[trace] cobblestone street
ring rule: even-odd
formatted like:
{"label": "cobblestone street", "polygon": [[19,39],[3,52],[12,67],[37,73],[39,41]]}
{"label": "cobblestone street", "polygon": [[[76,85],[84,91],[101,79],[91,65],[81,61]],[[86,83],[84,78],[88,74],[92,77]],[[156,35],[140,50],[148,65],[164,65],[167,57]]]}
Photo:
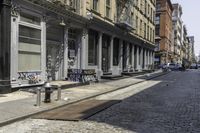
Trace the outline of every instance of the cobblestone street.
{"label": "cobblestone street", "polygon": [[[173,72],[165,76],[159,78],[156,80],[162,80],[162,82],[150,88],[127,99],[121,104],[119,104],[112,108],[90,119],[96,121],[108,123],[112,125],[117,125],[118,127],[122,127],[130,131],[134,131],[140,133],[167,133],[171,132],[178,133],[186,133],[190,132],[196,133],[200,132],[200,86],[200,73],[195,71],[190,71],[186,72]],[[105,116],[107,118],[102,118]]]}
{"label": "cobblestone street", "polygon": [[[52,121],[46,120],[28,119],[21,121],[0,128],[0,133],[30,133],[45,133],[53,133],[57,132],[62,133],[101,133],[161,133],[200,133],[200,70],[189,70],[184,72],[170,72],[169,74],[135,85],[128,87],[126,91],[120,93],[116,91],[116,94],[109,95],[103,98],[112,99],[125,99],[120,103],[115,105],[93,116],[86,120],[77,122],[69,121]],[[132,94],[130,93],[139,88],[141,90],[136,93]]]}

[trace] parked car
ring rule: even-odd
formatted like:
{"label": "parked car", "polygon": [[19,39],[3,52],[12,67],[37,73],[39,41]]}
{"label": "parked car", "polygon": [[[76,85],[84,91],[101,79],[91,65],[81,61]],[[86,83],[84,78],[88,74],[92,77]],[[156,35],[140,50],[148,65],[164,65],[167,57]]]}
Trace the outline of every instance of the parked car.
{"label": "parked car", "polygon": [[174,63],[168,63],[167,66],[170,70],[177,70],[177,65]]}
{"label": "parked car", "polygon": [[162,64],[158,65],[159,70],[160,69],[163,69],[164,68],[166,64]]}
{"label": "parked car", "polygon": [[184,65],[182,64],[177,64],[177,70],[182,71],[184,71],[186,69]]}
{"label": "parked car", "polygon": [[196,63],[192,63],[190,66],[190,69],[198,69],[198,67]]}
{"label": "parked car", "polygon": [[197,64],[198,68],[200,68],[200,64]]}

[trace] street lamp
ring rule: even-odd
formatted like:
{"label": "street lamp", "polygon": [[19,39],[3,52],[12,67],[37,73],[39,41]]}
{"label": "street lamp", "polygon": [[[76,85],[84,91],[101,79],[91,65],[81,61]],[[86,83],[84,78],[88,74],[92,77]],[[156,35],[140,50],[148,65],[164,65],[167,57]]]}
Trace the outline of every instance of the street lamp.
{"label": "street lamp", "polygon": [[63,18],[62,18],[60,23],[58,23],[62,26],[66,26],[66,25]]}
{"label": "street lamp", "polygon": [[89,12],[86,13],[87,19],[91,20],[92,18],[93,20],[93,13]]}

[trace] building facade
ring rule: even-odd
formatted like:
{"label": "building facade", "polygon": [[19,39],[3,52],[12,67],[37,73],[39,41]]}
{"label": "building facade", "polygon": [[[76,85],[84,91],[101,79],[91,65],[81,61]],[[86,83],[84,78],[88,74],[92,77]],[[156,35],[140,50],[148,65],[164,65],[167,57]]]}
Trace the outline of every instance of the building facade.
{"label": "building facade", "polygon": [[173,62],[176,63],[177,63],[181,64],[182,62],[181,58],[181,54],[182,38],[183,24],[182,20],[181,16],[182,18],[182,8],[180,4],[176,3],[177,4],[173,4],[173,11],[172,15],[173,27],[173,31],[174,37],[173,37],[174,53],[174,58]]}
{"label": "building facade", "polygon": [[189,42],[189,50],[190,48],[189,52],[189,56],[191,63],[193,63],[197,60],[195,60],[195,55],[194,48],[195,40],[194,36],[188,36]]}
{"label": "building facade", "polygon": [[183,29],[183,41],[181,47],[181,62],[182,60],[181,64],[183,64],[187,67],[189,67],[191,63],[190,62],[188,54],[190,49],[189,46],[189,40],[186,26],[184,24]]}
{"label": "building facade", "polygon": [[[155,33],[154,28],[155,0],[98,0],[87,0],[83,1],[79,0],[23,0],[13,1],[8,0],[10,5],[8,14],[2,14],[7,16],[11,23],[9,32],[9,27],[7,30],[11,39],[7,41],[8,48],[7,46],[8,53],[3,53],[4,55],[8,54],[10,56],[6,56],[8,63],[1,67],[0,72],[3,72],[6,65],[7,73],[6,83],[13,88],[23,86],[28,86],[37,84],[41,84],[48,79],[55,80],[69,79],[70,73],[72,72],[76,73],[81,70],[94,70],[98,79],[99,79],[104,75],[120,75],[124,72],[140,71],[152,68],[154,58],[154,43]],[[1,46],[6,46],[6,44],[1,43]],[[0,80],[5,78],[6,76],[3,76]],[[1,33],[5,32],[5,28]]]}
{"label": "building facade", "polygon": [[156,42],[155,57],[155,62],[157,65],[162,64],[169,63],[173,61],[173,51],[172,36],[173,36],[172,31],[172,14],[173,8],[170,0],[157,0],[156,3],[156,14],[155,21],[156,27],[155,25],[156,37]]}
{"label": "building facade", "polygon": [[190,62],[192,62],[193,55],[192,50],[193,52],[193,45],[190,37],[188,37],[189,43],[189,54],[188,52],[189,56],[188,54]]}

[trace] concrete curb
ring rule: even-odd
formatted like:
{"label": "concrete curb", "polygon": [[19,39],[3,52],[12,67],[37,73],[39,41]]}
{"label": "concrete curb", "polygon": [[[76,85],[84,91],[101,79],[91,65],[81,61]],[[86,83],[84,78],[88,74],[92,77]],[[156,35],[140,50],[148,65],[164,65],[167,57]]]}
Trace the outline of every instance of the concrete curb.
{"label": "concrete curb", "polygon": [[120,87],[119,87],[115,89],[111,90],[96,94],[91,96],[87,96],[79,99],[77,99],[68,103],[66,103],[52,107],[47,108],[43,110],[34,112],[27,114],[21,116],[6,120],[6,121],[0,123],[0,127],[10,124],[14,122],[19,121],[32,116],[35,115],[48,111],[62,107],[68,105],[76,103],[82,101],[86,100],[102,95],[116,91],[122,89],[129,87],[133,85],[135,85],[146,81],[151,79],[156,78],[160,76],[162,76],[167,74],[170,72],[163,72],[161,73],[160,73],[156,75],[146,79],[143,80],[145,81],[139,81],[135,83]]}

